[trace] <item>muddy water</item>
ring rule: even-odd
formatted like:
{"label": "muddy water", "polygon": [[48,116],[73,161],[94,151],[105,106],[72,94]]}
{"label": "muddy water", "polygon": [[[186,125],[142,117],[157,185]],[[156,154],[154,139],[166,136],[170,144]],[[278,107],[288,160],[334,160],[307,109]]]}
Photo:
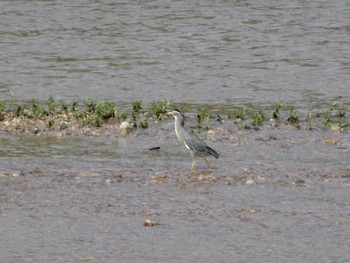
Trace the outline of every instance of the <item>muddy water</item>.
{"label": "muddy water", "polygon": [[348,20],[350,11],[350,1],[296,1],[243,1],[128,1],[121,3],[113,1],[91,2],[80,0],[67,2],[45,1],[0,1],[0,61],[0,99],[10,99],[11,90],[18,100],[46,99],[51,95],[62,100],[107,99],[129,103],[135,99],[141,99],[146,103],[165,98],[182,103],[230,104],[235,103],[274,103],[277,99],[299,106],[308,106],[316,101],[350,100],[349,50],[350,37]]}
{"label": "muddy water", "polygon": [[[207,172],[205,163],[198,159],[196,173],[190,174],[190,157],[185,148],[180,146],[175,137],[172,123],[167,121],[160,124],[152,124],[148,130],[140,130],[126,138],[117,138],[113,136],[97,137],[39,137],[2,134],[0,158],[1,176],[0,207],[0,262],[26,261],[42,262],[277,262],[348,262],[350,240],[349,149],[348,133],[334,133],[322,130],[305,131],[283,126],[278,128],[266,125],[259,130],[237,130],[236,126],[229,122],[214,128],[214,134],[202,134],[210,145],[220,152],[220,160],[211,160],[214,172]],[[144,222],[148,218],[155,223],[155,227],[145,227]],[[149,151],[154,146],[160,146],[159,150]]]}

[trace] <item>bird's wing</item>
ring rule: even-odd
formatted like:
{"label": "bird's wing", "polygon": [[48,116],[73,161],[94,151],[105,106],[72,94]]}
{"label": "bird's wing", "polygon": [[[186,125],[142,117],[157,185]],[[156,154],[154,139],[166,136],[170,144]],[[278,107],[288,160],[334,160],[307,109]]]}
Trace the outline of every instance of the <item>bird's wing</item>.
{"label": "bird's wing", "polygon": [[196,153],[201,153],[206,152],[207,147],[208,147],[206,143],[197,137],[187,137],[189,138],[185,138],[184,142],[187,148],[188,148]]}
{"label": "bird's wing", "polygon": [[218,159],[219,155],[215,150],[210,147],[203,141],[200,138],[196,137],[191,137],[189,138],[185,138],[184,142],[186,147],[191,150],[196,154],[200,156],[206,156],[211,155]]}

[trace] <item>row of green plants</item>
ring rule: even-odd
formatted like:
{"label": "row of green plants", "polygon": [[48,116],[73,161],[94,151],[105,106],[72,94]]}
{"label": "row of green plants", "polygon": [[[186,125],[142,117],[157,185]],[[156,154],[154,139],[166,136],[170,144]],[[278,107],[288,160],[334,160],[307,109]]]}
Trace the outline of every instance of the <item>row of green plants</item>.
{"label": "row of green plants", "polygon": [[[302,128],[303,123],[305,128],[311,130],[320,126],[325,129],[332,125],[337,125],[341,129],[349,127],[349,123],[346,114],[348,107],[346,104],[337,102],[332,103],[327,110],[311,110],[307,112],[306,117],[299,114],[297,107],[288,105],[281,102],[277,102],[268,113],[267,110],[242,107],[238,107],[234,108],[228,112],[228,119],[237,119],[243,127],[248,129],[255,126],[261,126],[266,120],[275,121],[275,123],[282,123],[295,126],[297,128]],[[250,124],[244,120],[250,119]]]}
{"label": "row of green plants", "polygon": [[[119,111],[115,102],[105,101],[96,101],[88,99],[83,102],[74,101],[70,103],[62,101],[56,101],[51,95],[46,102],[40,102],[33,100],[28,103],[19,103],[13,100],[6,102],[0,102],[0,122],[7,118],[16,117],[24,119],[40,119],[48,121],[48,126],[51,127],[55,124],[55,115],[64,114],[68,121],[77,121],[86,126],[100,127],[104,124],[112,121],[121,122],[127,120],[133,123],[134,127],[148,128],[150,117],[154,117],[159,121],[167,117],[163,112],[168,109],[171,109],[174,105],[169,100],[165,100],[158,102],[152,102],[148,107],[144,108],[140,99],[134,101],[130,110]],[[196,131],[208,130],[212,128],[212,120],[223,122],[225,119],[232,120],[241,127],[246,129],[255,128],[263,125],[265,122],[270,121],[292,125],[298,128],[306,127],[308,129],[312,129],[320,126],[326,128],[332,125],[337,125],[342,129],[348,127],[349,123],[346,115],[348,108],[347,104],[336,102],[332,103],[327,110],[309,111],[305,116],[301,116],[295,106],[287,105],[281,102],[277,102],[276,104],[270,107],[261,108],[244,106],[240,107],[233,107],[228,110],[210,110],[210,107],[201,106],[190,111],[197,111],[197,122]],[[189,105],[177,105],[177,107],[185,113],[189,111]]]}
{"label": "row of green plants", "polygon": [[132,104],[132,109],[130,113],[128,110],[120,111],[118,110],[116,102],[106,101],[97,101],[89,99],[82,102],[76,101],[69,103],[62,101],[56,101],[51,95],[48,100],[44,102],[39,102],[35,100],[25,103],[13,100],[6,102],[0,100],[0,121],[11,118],[19,118],[23,120],[48,120],[48,124],[51,128],[55,122],[55,116],[64,115],[69,122],[72,121],[80,122],[83,126],[100,127],[106,123],[114,121],[120,123],[127,120],[133,123],[134,127],[149,128],[149,116],[155,116],[159,120],[165,116],[159,111],[164,111],[172,106],[171,105],[170,101],[166,100],[159,102],[153,102],[145,111],[140,100],[135,100]]}

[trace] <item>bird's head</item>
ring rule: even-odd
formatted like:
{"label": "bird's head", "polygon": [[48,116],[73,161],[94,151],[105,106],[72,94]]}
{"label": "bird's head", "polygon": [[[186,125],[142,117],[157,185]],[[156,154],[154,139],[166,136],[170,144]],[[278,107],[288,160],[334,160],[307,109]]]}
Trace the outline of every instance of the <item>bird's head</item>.
{"label": "bird's head", "polygon": [[177,108],[173,108],[172,110],[163,110],[159,112],[161,113],[174,116],[174,118],[183,119],[185,118],[184,114]]}
{"label": "bird's head", "polygon": [[165,112],[168,114],[174,116],[174,118],[180,118],[178,119],[185,118],[184,114],[177,108],[173,108],[172,110]]}

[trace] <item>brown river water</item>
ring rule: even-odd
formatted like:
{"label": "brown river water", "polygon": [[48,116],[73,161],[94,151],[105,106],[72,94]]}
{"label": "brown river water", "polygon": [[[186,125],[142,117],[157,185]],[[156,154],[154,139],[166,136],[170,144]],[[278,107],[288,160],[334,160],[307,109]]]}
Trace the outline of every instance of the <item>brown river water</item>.
{"label": "brown river water", "polygon": [[[349,262],[350,248],[350,186],[349,129],[339,132],[318,128],[311,131],[283,125],[276,127],[267,122],[258,130],[238,129],[231,120],[219,125],[212,119],[213,131],[200,134],[220,155],[220,159],[210,159],[214,171],[208,172],[203,160],[197,160],[197,171],[190,174],[191,160],[189,153],[176,139],[171,119],[159,123],[151,122],[149,129],[140,129],[126,137],[119,137],[115,134],[100,136],[41,136],[0,133],[0,262],[301,262]],[[301,111],[338,101],[350,104],[350,1],[340,1],[83,1],[0,1],[0,100],[11,100],[12,95],[17,101],[46,100],[51,95],[59,100],[109,99],[123,105],[140,98],[145,105],[164,99],[192,105],[204,104],[219,108],[245,104],[270,105],[278,100],[297,106]],[[155,224],[148,228],[143,224],[148,218]],[[195,125],[193,117],[188,125]],[[154,146],[160,150],[149,151]]]}

